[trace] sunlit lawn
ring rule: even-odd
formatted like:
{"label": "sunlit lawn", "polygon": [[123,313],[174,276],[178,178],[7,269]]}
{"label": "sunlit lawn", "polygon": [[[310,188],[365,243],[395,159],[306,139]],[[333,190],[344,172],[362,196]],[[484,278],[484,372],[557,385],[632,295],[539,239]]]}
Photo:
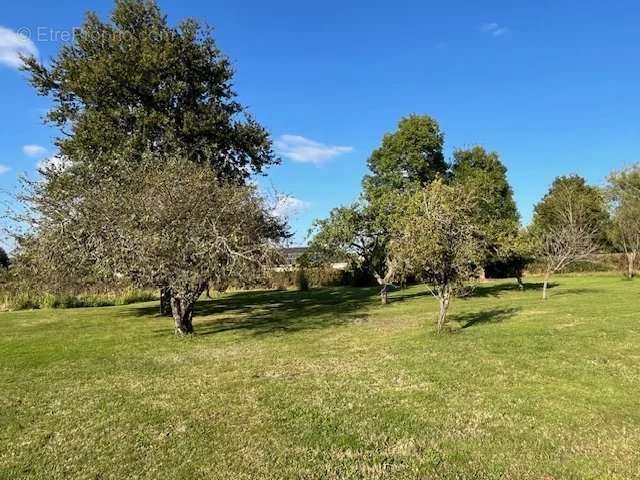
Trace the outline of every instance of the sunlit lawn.
{"label": "sunlit lawn", "polygon": [[91,309],[30,311],[0,314],[0,478],[87,479],[125,478],[170,479],[336,478],[497,479],[640,478],[640,281],[630,282],[614,275],[556,277],[549,301],[542,302],[536,281],[521,293],[511,281],[484,284],[471,299],[455,299],[452,308],[455,332],[436,337],[432,328],[436,303],[421,286],[393,293],[391,305],[379,306],[374,290],[342,288],[297,292],[240,293],[201,303],[195,324],[198,335],[190,339],[174,339],[170,320],[156,316],[156,303]]}

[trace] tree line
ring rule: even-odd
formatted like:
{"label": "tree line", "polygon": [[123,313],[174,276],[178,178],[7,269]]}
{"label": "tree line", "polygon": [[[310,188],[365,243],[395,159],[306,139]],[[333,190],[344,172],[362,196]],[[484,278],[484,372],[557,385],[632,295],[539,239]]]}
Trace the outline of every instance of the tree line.
{"label": "tree line", "polygon": [[[49,97],[53,105],[45,120],[59,129],[57,161],[41,167],[37,179],[24,179],[19,199],[22,208],[16,213],[11,278],[22,287],[61,291],[84,288],[87,284],[114,284],[120,282],[162,290],[163,308],[173,316],[177,335],[193,333],[193,307],[198,297],[208,289],[225,290],[230,283],[258,279],[279,262],[279,249],[289,234],[287,223],[277,217],[251,180],[278,163],[269,134],[236,99],[231,62],[218,48],[210,30],[189,19],[173,27],[152,0],[117,0],[109,21],[90,12],[70,43],[47,65],[32,57],[24,59],[24,69],[38,94]],[[439,330],[443,329],[450,300],[467,289],[469,280],[498,265],[522,282],[523,271],[534,256],[545,261],[545,286],[551,274],[609,244],[625,253],[632,277],[640,241],[640,167],[612,174],[605,192],[574,176],[558,178],[536,208],[532,225],[523,230],[504,167],[498,155],[480,146],[456,150],[450,163],[443,154],[444,136],[435,118],[413,114],[401,120],[396,131],[386,135],[367,161],[370,173],[363,178],[361,197],[351,205],[339,207],[313,225],[309,258],[315,262],[338,256],[346,258],[363,283],[371,279],[380,285],[383,303],[392,285],[414,280],[426,282],[440,301]]]}
{"label": "tree line", "polygon": [[439,301],[438,331],[443,330],[451,297],[468,291],[470,280],[482,277],[487,269],[500,269],[504,275],[514,276],[523,289],[522,275],[528,264],[535,260],[543,263],[545,272],[542,296],[546,299],[549,279],[556,272],[599,251],[622,251],[627,261],[627,276],[632,279],[640,243],[640,164],[610,175],[607,186],[602,189],[590,185],[579,175],[562,176],[555,179],[546,195],[535,207],[532,224],[523,229],[506,174],[507,170],[497,154],[479,146],[454,151],[452,161],[447,163],[443,156],[444,136],[436,120],[428,116],[410,115],[399,122],[397,131],[384,135],[380,147],[373,151],[368,160],[369,173],[363,178],[360,198],[352,204],[333,209],[327,218],[315,221],[310,233],[310,247],[307,261],[322,263],[323,259],[340,257],[348,261],[364,283],[374,279],[381,287],[381,301],[386,304],[390,285],[416,280],[426,283]]}

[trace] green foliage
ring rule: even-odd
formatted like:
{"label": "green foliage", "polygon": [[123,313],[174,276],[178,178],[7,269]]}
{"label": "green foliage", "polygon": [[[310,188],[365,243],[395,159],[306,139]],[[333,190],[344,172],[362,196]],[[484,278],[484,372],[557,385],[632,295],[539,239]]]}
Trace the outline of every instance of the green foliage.
{"label": "green foliage", "polygon": [[[191,333],[192,306],[207,284],[227,284],[230,270],[256,273],[257,245],[284,235],[284,228],[275,227],[275,221],[253,222],[266,213],[255,195],[239,188],[233,195],[232,187],[241,187],[250,176],[277,162],[268,132],[256,122],[236,100],[232,86],[233,72],[230,62],[218,48],[210,32],[193,20],[186,20],[173,28],[153,0],[118,0],[108,23],[89,13],[70,44],[64,46],[48,66],[31,57],[23,66],[38,94],[51,97],[53,106],[45,119],[63,132],[56,142],[62,163],[41,169],[42,181],[25,194],[30,211],[25,220],[32,230],[18,239],[25,273],[35,273],[41,265],[55,266],[54,251],[58,258],[56,269],[77,280],[96,274],[102,282],[121,273],[137,285],[170,288],[172,308],[179,333]],[[223,215],[225,203],[211,204],[212,197],[201,188],[220,186],[217,181],[225,184],[226,205],[248,208]],[[56,275],[41,276],[31,277],[53,289],[59,281]],[[201,235],[207,228],[211,235],[205,242],[188,236],[199,229]],[[62,232],[71,228],[75,237],[64,242]],[[60,240],[59,250],[46,250],[54,239]],[[73,202],[77,202],[81,218],[75,219]],[[234,214],[237,224],[221,226]],[[240,234],[246,221],[254,230]],[[181,172],[176,170],[176,159],[182,162]],[[247,261],[254,264],[254,269],[246,268]]]}
{"label": "green foliage", "polygon": [[507,171],[496,152],[487,152],[481,145],[468,149],[459,149],[454,152],[454,159],[451,169],[452,182],[465,190],[472,198],[476,199],[474,212],[475,222],[484,232],[486,249],[483,264],[487,276],[508,276],[521,277],[524,269],[531,260],[531,254],[522,234],[519,230],[520,224],[519,214],[513,196],[513,192],[506,175]]}
{"label": "green foliage", "polygon": [[625,253],[627,260],[625,267],[626,274],[630,279],[635,275],[636,263],[640,256],[640,163],[619,172],[614,172],[608,177],[607,196],[609,201],[612,219],[609,237],[617,249]]}
{"label": "green foliage", "polygon": [[397,131],[385,135],[381,146],[372,153],[368,160],[368,166],[371,173],[363,179],[364,196],[368,202],[373,203],[382,199],[388,192],[401,192],[414,190],[428,184],[436,178],[446,174],[447,168],[443,153],[444,136],[436,120],[426,115],[422,116],[413,114],[400,120]]}
{"label": "green foliage", "polygon": [[361,203],[355,203],[350,206],[333,209],[327,219],[315,220],[310,233],[312,236],[306,258],[317,263],[332,263],[346,260],[350,265],[353,272],[365,283],[370,283],[376,276],[384,277],[386,270],[386,245],[387,239],[386,230],[381,228],[371,209]]}
{"label": "green foliage", "polygon": [[101,21],[95,13],[89,13],[81,27],[74,31],[73,41],[63,47],[48,67],[31,57],[24,67],[39,94],[51,97],[54,106],[45,119],[65,132],[57,140],[59,155],[75,164],[82,162],[87,180],[98,181],[118,173],[118,161],[137,161],[146,150],[161,154],[174,154],[201,164],[209,164],[222,178],[242,180],[276,162],[268,133],[250,117],[236,100],[232,86],[233,69],[229,60],[218,48],[209,30],[201,28],[195,20],[185,20],[173,29],[153,0],[117,0],[109,22]]}
{"label": "green foliage", "polygon": [[390,245],[390,252],[394,274],[402,278],[412,275],[430,286],[440,301],[440,314],[437,325],[439,332],[444,326],[451,296],[465,291],[465,283],[475,275],[484,257],[485,243],[482,229],[476,222],[475,207],[476,199],[460,186],[446,184],[441,180],[436,180],[430,185],[412,195],[405,206],[405,214],[397,219],[396,231]]}
{"label": "green foliage", "polygon": [[478,199],[476,209],[477,223],[483,227],[488,237],[498,244],[501,236],[517,234],[519,227],[519,216],[513,196],[513,192],[506,176],[507,169],[501,162],[497,153],[493,152],[487,152],[482,146],[476,146],[470,149],[459,149],[454,152],[454,160],[451,171],[453,183],[462,187],[472,196]]}
{"label": "green foliage", "polygon": [[25,270],[31,272],[28,277],[40,279],[44,290],[50,290],[52,285],[70,284],[90,272],[98,278],[115,280],[122,278],[140,288],[170,288],[173,297],[190,308],[208,284],[215,288],[235,280],[241,281],[261,275],[277,256],[276,242],[284,235],[285,227],[280,220],[272,215],[254,187],[220,181],[211,169],[180,158],[145,155],[139,164],[122,163],[121,178],[88,185],[66,182],[67,188],[51,190],[38,181],[29,184],[24,197],[32,213],[32,223],[36,228],[19,241],[18,252]]}
{"label": "green foliage", "polygon": [[568,224],[587,226],[593,230],[597,242],[602,245],[606,242],[606,233],[608,229],[609,217],[603,195],[598,188],[588,185],[583,177],[574,175],[557,177],[552,184],[548,192],[535,207],[532,225],[529,231],[538,237]]}
{"label": "green foliage", "polygon": [[459,187],[448,185],[437,179],[429,186],[414,194],[409,198],[405,207],[405,215],[397,219],[396,230],[391,248],[395,271],[399,275],[413,274],[423,281],[437,288],[462,286],[464,282],[473,276],[482,254],[483,238],[481,230],[475,223],[474,206],[475,200]]}

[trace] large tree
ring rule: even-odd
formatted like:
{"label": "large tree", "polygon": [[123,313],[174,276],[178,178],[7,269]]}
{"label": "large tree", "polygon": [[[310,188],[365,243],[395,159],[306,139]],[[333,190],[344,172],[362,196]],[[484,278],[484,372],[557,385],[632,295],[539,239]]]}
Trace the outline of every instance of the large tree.
{"label": "large tree", "polygon": [[363,178],[363,192],[361,201],[353,205],[334,209],[327,219],[317,221],[312,229],[313,237],[310,244],[313,250],[328,252],[332,255],[345,255],[350,258],[355,269],[371,275],[381,287],[381,301],[386,304],[388,290],[393,274],[388,256],[388,244],[394,219],[401,213],[404,196],[418,190],[440,176],[446,176],[447,168],[443,153],[444,136],[436,120],[426,115],[413,114],[401,119],[395,132],[384,135],[381,146],[373,151],[368,160],[369,173]]}
{"label": "large tree", "polygon": [[401,119],[395,132],[384,135],[381,146],[373,151],[367,162],[370,172],[363,180],[364,198],[372,204],[389,192],[410,191],[426,185],[439,176],[446,174],[447,168],[443,153],[444,136],[436,120],[426,115],[417,115],[413,114]]}
{"label": "large tree", "polygon": [[479,200],[476,209],[479,223],[484,225],[490,237],[498,238],[501,234],[518,232],[519,226],[519,214],[513,196],[513,192],[506,175],[507,170],[496,152],[489,152],[481,146],[475,146],[469,149],[459,149],[454,151],[451,172],[453,182],[459,185]]}
{"label": "large tree", "polygon": [[263,273],[277,256],[278,240],[284,235],[284,225],[272,215],[254,187],[221,181],[211,168],[182,159],[151,154],[143,156],[137,164],[123,162],[123,173],[118,179],[83,185],[67,183],[67,188],[51,189],[39,182],[30,182],[22,197],[26,208],[26,219],[31,227],[26,234],[18,238],[18,258],[22,259],[23,268],[31,269],[31,277],[38,279],[46,286],[91,274],[106,281],[124,278],[139,287],[168,287],[176,334],[193,333],[192,319],[194,303],[209,284],[216,287],[234,280],[247,280]]}
{"label": "large tree", "polygon": [[[46,116],[47,121],[60,129],[62,134],[56,139],[58,163],[68,168],[69,176],[49,175],[48,168],[42,171],[48,188],[55,190],[65,183],[94,183],[118,179],[122,174],[121,163],[138,163],[145,152],[180,157],[212,168],[218,178],[241,184],[252,174],[263,172],[265,168],[279,161],[273,153],[269,134],[247,112],[237,100],[232,85],[234,71],[229,60],[218,48],[210,30],[202,27],[195,20],[186,20],[173,27],[153,0],[117,0],[110,21],[102,21],[95,13],[88,13],[82,26],[74,32],[73,43],[64,46],[48,66],[32,58],[26,59],[24,68],[30,75],[31,82],[40,94],[52,98],[53,106]],[[165,288],[161,295],[161,310],[167,312],[169,292]]]}
{"label": "large tree", "polygon": [[477,200],[468,192],[458,186],[445,184],[442,180],[436,180],[432,184],[412,194],[405,206],[404,213],[396,219],[396,231],[390,245],[390,251],[394,273],[400,276],[413,275],[431,287],[432,293],[439,299],[439,312],[437,322],[437,331],[441,332],[447,320],[447,314],[451,298],[465,288],[465,282],[475,276],[484,252],[484,238],[482,228],[476,224],[475,204]]}
{"label": "large tree", "polygon": [[474,211],[476,223],[483,229],[486,237],[486,254],[483,263],[484,267],[498,266],[509,273],[515,275],[520,286],[522,286],[522,274],[528,258],[524,249],[525,244],[520,233],[520,217],[513,196],[513,192],[506,175],[507,170],[496,152],[489,152],[480,145],[467,149],[459,149],[454,152],[451,173],[452,182],[466,191],[469,195],[477,200]]}
{"label": "large tree", "polygon": [[612,225],[610,237],[615,246],[625,254],[627,265],[627,278],[633,278],[635,271],[635,266],[640,250],[640,163],[623,170],[612,173],[608,179],[607,192],[611,210]]}
{"label": "large tree", "polygon": [[547,298],[548,281],[552,275],[579,260],[587,259],[600,247],[607,228],[608,216],[601,191],[587,184],[583,178],[578,176],[557,177],[544,197],[535,207],[533,221],[529,230],[538,246],[538,253],[545,266],[545,273],[543,289],[543,299]]}
{"label": "large tree", "polygon": [[275,162],[268,133],[250,117],[238,102],[232,86],[233,70],[228,59],[218,48],[209,30],[204,29],[193,20],[182,21],[177,27],[172,27],[153,0],[116,0],[110,22],[103,22],[95,13],[88,13],[82,26],[76,30],[71,44],[65,45],[47,66],[33,58],[26,59],[24,68],[30,75],[31,82],[40,94],[51,97],[54,105],[45,118],[64,133],[56,140],[60,157],[76,163],[81,162],[89,165],[86,175],[96,182],[118,172],[120,161],[135,162],[147,151],[162,154],[171,154],[213,167],[221,179],[241,180]]}

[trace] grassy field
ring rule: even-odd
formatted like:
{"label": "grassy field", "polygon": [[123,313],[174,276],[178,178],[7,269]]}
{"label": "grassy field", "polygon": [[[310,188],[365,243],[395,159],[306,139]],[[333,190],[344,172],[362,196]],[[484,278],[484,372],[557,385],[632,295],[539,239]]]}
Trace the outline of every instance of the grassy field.
{"label": "grassy field", "polygon": [[510,282],[493,282],[480,287],[472,299],[455,299],[451,310],[456,332],[437,337],[432,330],[436,302],[420,286],[391,294],[392,304],[380,307],[373,290],[340,288],[300,292],[239,293],[200,303],[195,326],[199,335],[186,339],[174,339],[170,320],[155,316],[157,303],[88,309],[28,311],[0,314],[0,478],[85,479],[129,478],[212,479],[296,478],[527,479],[640,479],[640,281],[629,282],[613,275],[555,277],[549,300],[542,303],[535,277],[523,293]]}

